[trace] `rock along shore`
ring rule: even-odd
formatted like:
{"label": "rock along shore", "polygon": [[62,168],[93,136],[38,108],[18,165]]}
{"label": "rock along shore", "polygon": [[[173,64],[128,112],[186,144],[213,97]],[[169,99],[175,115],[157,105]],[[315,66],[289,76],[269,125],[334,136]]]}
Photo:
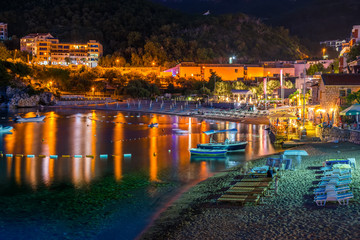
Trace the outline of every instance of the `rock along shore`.
{"label": "rock along shore", "polygon": [[[353,181],[351,189],[355,197],[347,206],[341,206],[336,203],[327,203],[325,207],[318,207],[313,201],[314,196],[312,192],[319,180],[315,174],[317,167],[322,166],[322,162],[327,159],[336,158],[359,157],[360,149],[358,145],[347,143],[336,144],[332,143],[316,144],[296,147],[308,151],[309,156],[303,158],[302,165],[299,170],[281,172],[278,195],[266,199],[264,204],[253,206],[239,206],[225,203],[217,204],[216,199],[227,190],[234,179],[241,171],[244,165],[235,167],[226,172],[222,172],[200,183],[185,193],[181,197],[156,219],[147,231],[141,235],[139,239],[275,239],[360,239],[360,224],[360,207],[359,202],[360,192],[359,188],[360,182],[360,175],[357,170],[353,171],[352,176]],[[254,161],[252,165],[263,165],[267,159],[263,158]]]}

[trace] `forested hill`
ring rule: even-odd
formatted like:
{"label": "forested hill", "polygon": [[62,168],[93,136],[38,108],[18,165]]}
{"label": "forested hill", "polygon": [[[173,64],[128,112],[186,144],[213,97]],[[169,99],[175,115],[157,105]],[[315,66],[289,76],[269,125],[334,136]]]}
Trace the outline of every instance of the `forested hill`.
{"label": "forested hill", "polygon": [[271,28],[259,21],[242,14],[215,16],[195,16],[186,15],[145,0],[15,0],[3,0],[2,8],[0,8],[0,22],[8,22],[9,34],[21,37],[32,32],[49,32],[62,41],[72,41],[85,42],[90,39],[99,40],[104,46],[104,50],[107,55],[116,51],[119,56],[123,56],[127,62],[133,65],[149,65],[154,61],[160,65],[169,65],[182,61],[193,61],[215,63],[223,63],[228,61],[229,56],[236,56],[239,62],[255,62],[259,60],[282,59],[295,59],[301,57],[300,46],[297,40],[288,35],[288,31],[282,28]]}

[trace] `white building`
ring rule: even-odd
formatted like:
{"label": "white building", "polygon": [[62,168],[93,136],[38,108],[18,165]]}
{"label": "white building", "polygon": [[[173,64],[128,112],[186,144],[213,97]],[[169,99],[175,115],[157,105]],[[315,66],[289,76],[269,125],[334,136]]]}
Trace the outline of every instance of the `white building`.
{"label": "white building", "polygon": [[8,31],[7,24],[5,23],[0,22],[0,40],[7,40],[8,38]]}

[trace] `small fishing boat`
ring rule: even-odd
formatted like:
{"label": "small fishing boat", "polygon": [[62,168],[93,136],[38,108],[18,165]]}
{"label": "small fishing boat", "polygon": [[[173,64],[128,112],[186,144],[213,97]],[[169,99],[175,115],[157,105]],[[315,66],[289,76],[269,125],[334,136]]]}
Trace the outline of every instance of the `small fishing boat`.
{"label": "small fishing boat", "polygon": [[22,116],[17,116],[14,121],[17,122],[40,122],[44,120],[46,116],[42,116],[38,115],[36,117],[24,118],[20,117]]}
{"label": "small fishing boat", "polygon": [[189,134],[189,131],[187,130],[177,129],[173,129],[173,131],[177,134]]}
{"label": "small fishing boat", "polygon": [[191,155],[197,156],[201,156],[206,157],[204,156],[211,157],[222,157],[226,155],[227,151],[228,150],[216,150],[208,149],[192,148],[190,151]]}
{"label": "small fishing boat", "polygon": [[151,123],[147,126],[151,128],[157,127],[160,125],[157,123]]}
{"label": "small fishing boat", "polygon": [[10,126],[4,126],[0,125],[0,133],[9,132],[14,128]]}
{"label": "small fishing boat", "polygon": [[196,145],[198,146],[196,147],[200,149],[219,150],[225,150],[230,153],[233,152],[238,152],[245,151],[248,142],[246,141],[229,141],[228,139],[223,142],[214,142],[212,135],[218,133],[236,133],[237,129],[235,128],[233,129],[217,130],[213,130],[205,131],[204,133],[208,135],[211,135],[210,142],[211,143],[205,143]]}
{"label": "small fishing boat", "polygon": [[236,152],[245,151],[245,149],[247,145],[248,142],[246,141],[242,142],[240,141],[230,142],[224,141],[226,142],[218,142],[220,143],[215,142],[200,144],[197,145],[197,148],[204,149],[222,150],[226,150],[229,152]]}

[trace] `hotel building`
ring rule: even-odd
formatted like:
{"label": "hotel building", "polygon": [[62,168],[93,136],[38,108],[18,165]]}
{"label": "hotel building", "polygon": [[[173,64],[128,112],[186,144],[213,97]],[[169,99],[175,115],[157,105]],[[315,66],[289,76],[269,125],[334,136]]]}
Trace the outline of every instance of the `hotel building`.
{"label": "hotel building", "polygon": [[8,39],[8,31],[7,24],[5,23],[0,22],[0,40],[3,41]]}
{"label": "hotel building", "polygon": [[61,43],[49,33],[43,34],[37,34],[30,34],[22,38],[20,42],[20,48],[22,51],[26,51],[32,54],[35,63],[45,65],[85,65],[91,67],[96,67],[98,63],[99,58],[103,53],[103,48],[101,44],[94,40],[90,40],[90,41],[84,44],[74,43]]}

